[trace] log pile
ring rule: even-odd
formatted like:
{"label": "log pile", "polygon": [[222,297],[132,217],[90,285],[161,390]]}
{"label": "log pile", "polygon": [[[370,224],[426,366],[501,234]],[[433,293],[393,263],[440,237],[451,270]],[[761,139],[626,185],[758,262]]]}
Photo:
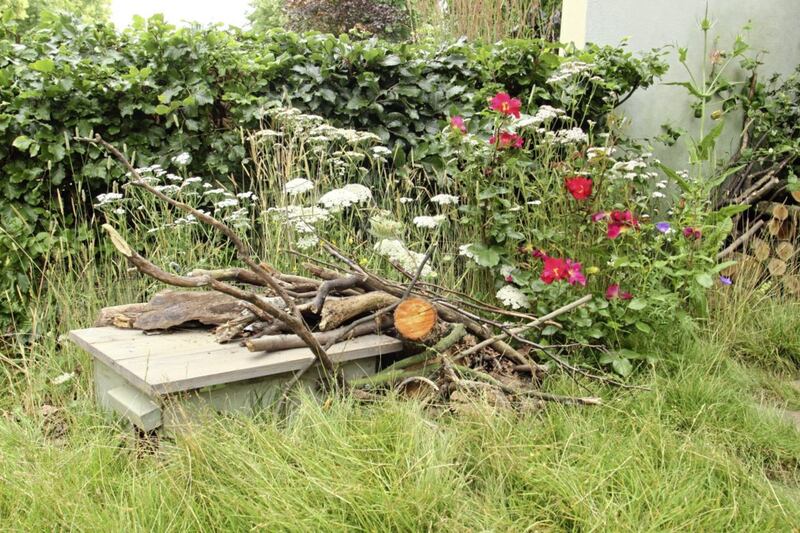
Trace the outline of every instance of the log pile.
{"label": "log pile", "polygon": [[[552,324],[557,317],[585,304],[592,298],[589,294],[543,317],[504,310],[444,287],[418,280],[433,248],[422,258],[415,273],[401,272],[407,279],[400,283],[370,272],[330,243],[321,243],[329,261],[307,257],[303,274],[284,273],[254,259],[246,245],[231,228],[207,214],[163,194],[143,180],[122,153],[98,136],[81,140],[102,145],[126,167],[132,177],[128,186],[138,187],[224,234],[230,241],[244,267],[193,271],[184,276],[168,273],[138,253],[108,224],[103,226],[118,252],[139,272],[168,285],[183,289],[160,292],[150,302],[103,308],[96,324],[155,331],[195,325],[212,326],[220,342],[239,342],[253,352],[267,352],[298,347],[309,347],[328,378],[327,386],[356,393],[393,385],[402,388],[424,388],[435,394],[449,396],[454,391],[492,391],[515,401],[529,399],[576,404],[598,404],[600,399],[553,396],[537,390],[536,385],[545,368],[531,358],[534,353],[568,371],[618,386],[632,387],[573,366],[548,347],[541,346],[526,336],[533,329]],[[348,384],[327,352],[336,342],[376,332],[396,336],[408,342],[408,354],[372,378]],[[302,377],[299,371],[287,385],[287,390]]]}

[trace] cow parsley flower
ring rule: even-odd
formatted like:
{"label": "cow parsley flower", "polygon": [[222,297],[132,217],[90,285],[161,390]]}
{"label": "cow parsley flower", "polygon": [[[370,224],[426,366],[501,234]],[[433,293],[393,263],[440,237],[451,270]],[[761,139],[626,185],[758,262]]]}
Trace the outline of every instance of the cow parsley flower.
{"label": "cow parsley flower", "polygon": [[308,250],[315,247],[319,243],[319,239],[316,235],[312,234],[307,234],[297,240],[296,245],[298,249],[303,250]]}
{"label": "cow parsley flower", "polygon": [[413,224],[420,228],[424,228],[433,229],[439,226],[447,218],[443,215],[438,215],[434,216],[418,216],[413,219]]}
{"label": "cow parsley flower", "polygon": [[284,193],[290,196],[295,196],[309,191],[314,188],[314,184],[310,180],[303,178],[294,178],[286,183],[284,186]]}
{"label": "cow parsley flower", "polygon": [[518,288],[512,285],[506,285],[497,291],[496,296],[498,300],[502,302],[505,306],[515,310],[529,307],[530,303],[526,295]]}
{"label": "cow parsley flower", "polygon": [[96,198],[98,202],[97,206],[101,206],[116,202],[117,201],[122,199],[123,195],[119,193],[109,192],[111,193],[100,194]]}
{"label": "cow parsley flower", "polygon": [[253,191],[246,191],[244,192],[238,193],[237,192],[236,197],[240,199],[252,200],[256,200],[256,197]]}
{"label": "cow parsley flower", "polygon": [[238,206],[239,203],[237,199],[233,198],[226,198],[214,204],[215,208],[219,209],[223,209],[225,208]]}
{"label": "cow parsley flower", "polygon": [[555,135],[555,142],[559,144],[579,144],[588,142],[588,135],[579,127],[557,131]]}
{"label": "cow parsley flower", "polygon": [[457,196],[446,194],[437,194],[430,199],[431,201],[440,205],[457,205],[459,202],[459,197]]}
{"label": "cow parsley flower", "polygon": [[319,203],[323,204],[328,209],[340,209],[368,201],[372,198],[372,193],[366,186],[359,184],[348,184],[342,188],[332,190],[326,193],[319,199]]}
{"label": "cow parsley flower", "polygon": [[473,259],[476,257],[475,255],[471,250],[472,243],[469,244],[459,245],[459,255],[467,257],[469,259]]}
{"label": "cow parsley flower", "polygon": [[[404,269],[409,272],[415,272],[424,258],[424,254],[408,250],[402,241],[395,239],[383,239],[376,243],[374,248],[377,253],[397,263]],[[436,273],[431,268],[428,264],[424,264],[421,274],[422,277],[435,277]]]}
{"label": "cow parsley flower", "polygon": [[184,152],[177,155],[172,158],[172,162],[176,164],[181,166],[185,166],[189,164],[191,160],[191,156],[188,152]]}

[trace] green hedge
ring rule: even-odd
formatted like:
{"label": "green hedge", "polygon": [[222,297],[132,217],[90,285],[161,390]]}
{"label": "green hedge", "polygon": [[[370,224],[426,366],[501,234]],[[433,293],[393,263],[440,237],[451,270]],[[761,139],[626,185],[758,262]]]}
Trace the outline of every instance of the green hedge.
{"label": "green hedge", "polygon": [[277,99],[324,116],[336,124],[374,131],[400,155],[416,149],[416,159],[435,164],[437,154],[427,153],[425,137],[440,130],[448,113],[456,111],[467,116],[484,105],[486,97],[500,88],[535,103],[559,103],[545,80],[566,58],[595,62],[604,79],[593,91],[569,95],[586,113],[586,120],[599,120],[634,88],[649,85],[662,68],[656,55],[637,60],[622,49],[594,47],[560,58],[558,46],[532,40],[508,41],[492,45],[460,42],[446,45],[404,44],[274,30],[263,34],[195,28],[175,29],[156,16],[121,34],[105,24],[87,25],[64,16],[47,20],[38,29],[17,35],[14,25],[0,25],[0,255],[3,259],[0,292],[0,322],[25,307],[15,293],[27,291],[32,262],[42,258],[57,239],[77,239],[73,233],[63,231],[64,213],[56,215],[55,200],[62,197],[68,207],[79,185],[93,195],[122,174],[98,148],[70,142],[71,136],[95,131],[134,154],[142,165],[161,157],[187,151],[193,155],[192,172],[209,176],[238,174],[246,155],[239,128],[257,128],[265,102]]}

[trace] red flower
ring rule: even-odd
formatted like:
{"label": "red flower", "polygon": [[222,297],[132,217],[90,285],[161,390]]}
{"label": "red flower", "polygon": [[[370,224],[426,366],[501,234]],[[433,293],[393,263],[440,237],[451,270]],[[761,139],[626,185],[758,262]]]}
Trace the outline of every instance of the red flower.
{"label": "red flower", "polygon": [[544,263],[543,270],[540,279],[546,284],[551,284],[555,281],[561,280],[568,276],[568,267],[567,263],[564,259],[548,257],[543,258]]}
{"label": "red flower", "polygon": [[509,93],[498,93],[491,99],[490,104],[491,109],[505,115],[512,115],[516,118],[520,118],[521,101],[519,99],[510,97]]}
{"label": "red flower", "polygon": [[622,233],[626,232],[632,229],[637,229],[639,226],[638,220],[633,217],[632,212],[628,210],[629,211],[612,211],[609,215],[610,219],[607,230],[607,235],[609,239],[614,239]]}
{"label": "red flower", "polygon": [[544,251],[539,249],[534,249],[531,253],[531,255],[535,258],[544,260],[548,257]]}
{"label": "red flower", "polygon": [[513,133],[502,131],[499,136],[499,139],[494,136],[490,136],[489,143],[496,146],[500,150],[511,148],[518,148],[522,147],[524,141],[522,137],[515,133]]}
{"label": "red flower", "polygon": [[683,229],[683,235],[687,238],[691,240],[700,240],[702,236],[702,231],[697,228],[687,227]]}
{"label": "red flower", "polygon": [[567,280],[570,285],[581,284],[579,285],[586,286],[586,279],[584,275],[581,271],[581,263],[577,262],[567,259],[566,263],[567,265]]}
{"label": "red flower", "polygon": [[592,193],[593,181],[589,178],[578,176],[573,176],[565,180],[565,186],[572,196],[577,200],[586,200]]}
{"label": "red flower", "polygon": [[467,130],[464,119],[460,115],[456,115],[450,118],[450,127],[454,130],[459,132],[463,134],[467,133]]}
{"label": "red flower", "polygon": [[617,284],[611,284],[607,289],[604,297],[608,300],[612,300],[618,298],[622,300],[629,300],[633,298],[632,293],[626,292],[620,293],[620,286]]}

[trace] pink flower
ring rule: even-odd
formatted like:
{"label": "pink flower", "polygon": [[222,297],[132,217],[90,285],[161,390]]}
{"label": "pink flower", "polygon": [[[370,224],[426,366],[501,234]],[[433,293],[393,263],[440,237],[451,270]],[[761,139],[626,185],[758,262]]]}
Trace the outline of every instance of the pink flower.
{"label": "pink flower", "polygon": [[561,280],[568,276],[568,267],[567,263],[564,259],[556,258],[546,257],[543,259],[544,263],[543,270],[540,279],[546,284],[551,284],[555,281]]}
{"label": "pink flower", "polygon": [[531,255],[535,258],[544,260],[548,257],[544,251],[539,249],[534,249],[531,253]]}
{"label": "pink flower", "polygon": [[460,115],[456,115],[450,118],[450,127],[455,131],[457,131],[463,134],[467,133],[467,130],[464,119]]}
{"label": "pink flower", "polygon": [[687,238],[691,240],[700,240],[702,236],[702,231],[697,228],[688,227],[683,228],[683,235]]}
{"label": "pink flower", "polygon": [[605,295],[605,299],[610,300],[616,299],[618,298],[622,300],[629,300],[633,298],[632,293],[626,292],[620,293],[620,286],[617,284],[611,284],[607,289]]}
{"label": "pink flower", "polygon": [[593,181],[589,178],[578,176],[573,176],[565,180],[565,186],[572,196],[577,200],[586,200],[592,193]]}
{"label": "pink flower", "polygon": [[510,97],[509,93],[498,93],[491,99],[490,104],[491,109],[505,115],[512,115],[516,118],[520,118],[521,101],[519,99]]}
{"label": "pink flower", "polygon": [[632,229],[637,229],[639,226],[638,220],[635,219],[631,211],[627,210],[628,211],[612,211],[609,215],[609,219],[610,219],[607,230],[607,235],[609,239],[614,239],[622,233],[626,232]]}
{"label": "pink flower", "polygon": [[515,133],[501,131],[498,139],[492,135],[489,140],[489,143],[497,146],[498,150],[502,150],[510,148],[518,148],[522,147],[524,141],[522,137]]}
{"label": "pink flower", "polygon": [[581,271],[581,263],[577,262],[567,259],[566,263],[567,265],[567,273],[568,275],[567,280],[570,285],[581,284],[579,285],[586,286],[586,280],[585,276]]}
{"label": "pink flower", "polygon": [[604,212],[600,212],[593,214],[591,218],[592,222],[598,222],[607,218],[608,218],[609,214],[610,213]]}

